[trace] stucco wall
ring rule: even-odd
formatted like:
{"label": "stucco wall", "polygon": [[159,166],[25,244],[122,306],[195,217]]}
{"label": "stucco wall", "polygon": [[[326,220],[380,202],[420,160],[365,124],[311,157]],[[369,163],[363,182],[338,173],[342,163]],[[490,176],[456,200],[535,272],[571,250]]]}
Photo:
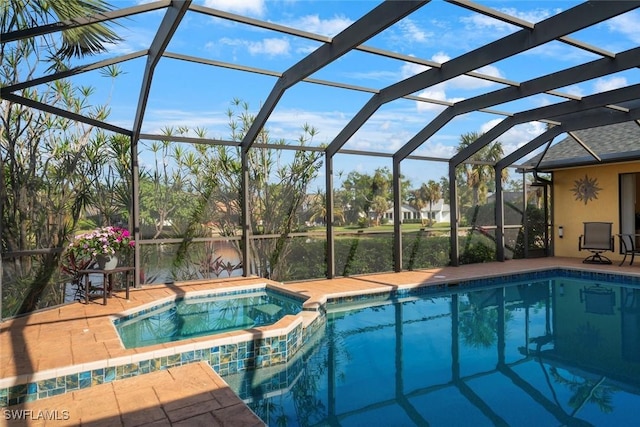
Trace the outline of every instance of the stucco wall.
{"label": "stucco wall", "polygon": [[[619,216],[619,175],[623,173],[640,172],[640,162],[594,166],[554,171],[553,179],[554,185],[554,231],[555,255],[584,258],[590,254],[586,251],[578,251],[578,240],[584,229],[583,222],[596,221],[613,222],[613,235],[620,231]],[[600,189],[596,198],[587,202],[576,200],[573,190],[576,180],[586,177],[585,174],[591,179],[595,178]],[[619,241],[616,237],[614,247],[614,253],[607,252],[606,255],[613,260],[621,260],[622,256],[618,254]],[[564,227],[564,236],[561,240],[557,234],[559,225]]]}

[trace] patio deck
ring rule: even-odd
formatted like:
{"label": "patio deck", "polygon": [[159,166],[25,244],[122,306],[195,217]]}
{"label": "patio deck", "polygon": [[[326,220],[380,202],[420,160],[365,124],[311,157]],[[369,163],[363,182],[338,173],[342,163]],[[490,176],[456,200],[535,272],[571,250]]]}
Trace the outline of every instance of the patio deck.
{"label": "patio deck", "polygon": [[[144,359],[145,355],[165,355],[177,347],[192,345],[209,337],[205,337],[137,349],[124,349],[110,319],[113,315],[151,304],[161,299],[194,291],[209,291],[267,283],[309,296],[306,305],[312,307],[323,302],[329,297],[356,295],[398,288],[457,282],[464,279],[495,276],[560,267],[628,274],[640,276],[640,266],[628,266],[583,264],[581,259],[567,258],[540,258],[393,273],[387,273],[326,280],[315,280],[284,284],[279,284],[258,278],[236,278],[146,287],[131,291],[130,300],[124,299],[124,292],[116,293],[106,306],[96,303],[85,304],[75,303],[53,308],[0,323],[0,389],[78,372],[79,366],[88,370]],[[32,418],[43,411],[52,411],[62,419],[38,423],[32,421],[27,425],[79,425],[84,423],[112,425],[258,425],[263,424],[230,389],[217,373],[203,361],[118,380],[31,402],[12,405],[3,410],[29,410],[19,416]],[[237,333],[221,334],[221,339],[237,340]],[[313,315],[306,311],[303,316]]]}

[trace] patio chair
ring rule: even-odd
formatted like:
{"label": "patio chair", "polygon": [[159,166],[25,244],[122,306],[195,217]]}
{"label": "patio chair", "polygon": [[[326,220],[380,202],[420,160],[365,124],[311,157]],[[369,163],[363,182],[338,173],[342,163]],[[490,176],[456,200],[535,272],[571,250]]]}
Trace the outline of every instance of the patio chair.
{"label": "patio chair", "polygon": [[604,251],[613,251],[614,245],[612,231],[612,223],[608,222],[584,222],[584,233],[579,238],[579,250],[589,250],[592,254],[583,260],[583,263],[606,264],[611,264],[611,260],[602,254]]}
{"label": "patio chair", "polygon": [[637,235],[631,234],[618,234],[618,236],[622,245],[621,247],[624,257],[619,265],[622,266],[624,263],[628,255],[632,256],[628,265],[632,265],[636,254],[640,254],[640,248],[636,247],[635,240]]}
{"label": "patio chair", "polygon": [[585,312],[595,314],[604,314],[611,315],[615,313],[614,309],[615,307],[615,291],[609,288],[602,287],[598,284],[590,287],[585,287],[580,290],[580,302],[585,302]]}

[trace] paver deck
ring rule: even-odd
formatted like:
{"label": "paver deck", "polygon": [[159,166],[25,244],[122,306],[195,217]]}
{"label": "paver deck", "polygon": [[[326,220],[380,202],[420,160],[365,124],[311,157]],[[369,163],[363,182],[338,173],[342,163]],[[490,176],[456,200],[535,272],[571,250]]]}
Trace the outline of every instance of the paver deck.
{"label": "paver deck", "polygon": [[[145,287],[131,291],[130,300],[124,299],[124,292],[116,293],[106,306],[96,303],[85,304],[75,303],[49,309],[0,323],[0,387],[37,380],[45,373],[62,375],[80,364],[94,370],[98,362],[133,358],[151,349],[127,349],[123,347],[111,320],[112,315],[146,305],[170,296],[180,296],[192,291],[215,290],[266,283],[308,296],[307,305],[312,307],[322,303],[329,297],[347,296],[399,288],[459,281],[464,279],[502,275],[558,267],[575,268],[640,275],[640,266],[594,265],[582,264],[581,259],[563,258],[540,258],[422,270],[280,284],[259,278],[236,278]],[[195,363],[96,386],[20,405],[13,405],[4,410],[55,408],[69,410],[69,419],[54,422],[76,425],[89,420],[107,425],[137,425],[141,422],[156,425],[178,425],[190,417],[190,425],[254,425],[255,415],[230,390],[224,381],[205,363]],[[154,346],[157,351],[184,344],[182,341]],[[194,403],[207,402],[197,411]],[[0,426],[4,421],[5,416],[0,416]]]}
{"label": "paver deck", "polygon": [[232,426],[245,427],[264,426],[263,422],[249,409],[204,361],[100,385],[69,393],[19,405],[14,405],[10,409],[16,418],[12,423],[33,426],[76,426],[80,425],[103,426]]}

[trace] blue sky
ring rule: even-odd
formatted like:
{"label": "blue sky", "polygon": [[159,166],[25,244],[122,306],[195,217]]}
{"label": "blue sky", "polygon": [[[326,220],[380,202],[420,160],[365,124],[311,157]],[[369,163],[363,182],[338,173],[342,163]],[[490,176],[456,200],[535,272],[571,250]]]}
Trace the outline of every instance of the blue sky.
{"label": "blue sky", "polygon": [[[143,127],[143,133],[158,133],[166,126],[206,127],[209,137],[229,138],[226,111],[235,97],[246,101],[256,113],[276,82],[276,78],[163,58],[157,66]],[[516,27],[439,0],[435,0],[365,43],[370,46],[441,63],[517,31]],[[319,46],[317,42],[189,12],[168,47],[167,51],[279,72],[286,70]],[[372,94],[311,84],[299,84],[286,92],[267,123],[272,136],[295,142],[305,122],[319,130],[314,143],[329,143],[367,101]],[[203,0],[194,3],[327,36],[335,35],[378,4],[370,1],[282,0]],[[343,148],[393,153],[443,110],[443,106],[401,99],[382,106]],[[310,77],[376,89],[380,89],[424,70],[424,66],[359,52],[351,52]],[[514,81],[522,81],[593,60],[599,57],[560,42],[552,42],[533,50],[482,68],[477,72]],[[110,100],[112,111],[109,122],[131,129],[145,63],[145,58],[122,63],[123,74],[112,87],[97,71],[74,77],[79,82],[99,86],[96,101]],[[640,45],[640,10],[625,15],[569,36],[615,53]],[[451,157],[462,133],[486,131],[504,118],[499,115],[477,112],[457,117],[421,146],[414,154],[432,157]],[[121,20],[115,29],[124,38],[105,58],[148,48],[164,15],[163,10]],[[551,1],[478,1],[484,5],[534,23],[574,6],[579,2]],[[505,86],[501,84],[464,76],[413,94],[422,97],[453,102]],[[583,96],[640,82],[640,70],[636,69],[559,90],[565,93]],[[448,174],[445,163],[405,161],[402,170],[416,188],[421,182]],[[391,166],[391,159],[343,155],[336,156],[335,171],[370,171],[379,166]],[[544,131],[543,123],[529,123],[517,127],[500,138],[507,154]],[[544,94],[491,108],[509,113],[560,102],[566,99]],[[139,2],[116,0],[111,3],[118,8],[135,5]]]}

